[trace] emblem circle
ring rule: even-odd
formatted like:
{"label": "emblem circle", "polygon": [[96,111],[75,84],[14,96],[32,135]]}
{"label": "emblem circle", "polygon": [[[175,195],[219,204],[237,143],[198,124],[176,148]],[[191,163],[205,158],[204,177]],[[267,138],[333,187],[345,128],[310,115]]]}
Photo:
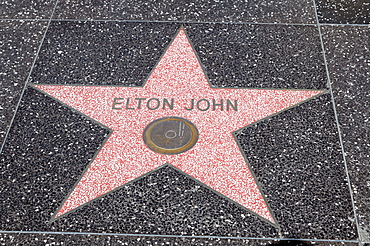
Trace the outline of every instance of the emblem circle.
{"label": "emblem circle", "polygon": [[165,118],[160,118],[150,123],[145,129],[143,135],[143,139],[146,146],[155,152],[162,154],[166,154],[170,155],[179,154],[184,152],[192,148],[196,143],[198,139],[198,131],[194,124],[188,120],[180,117],[163,117]]}

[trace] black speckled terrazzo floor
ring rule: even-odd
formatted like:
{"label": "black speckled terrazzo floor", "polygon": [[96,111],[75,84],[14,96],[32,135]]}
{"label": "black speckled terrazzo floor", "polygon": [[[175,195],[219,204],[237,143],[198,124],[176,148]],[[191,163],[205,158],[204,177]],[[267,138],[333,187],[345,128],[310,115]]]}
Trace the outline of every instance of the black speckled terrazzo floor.
{"label": "black speckled terrazzo floor", "polygon": [[[61,1],[13,1],[0,1],[0,245],[368,245],[370,241],[370,2],[365,0],[344,1],[340,0],[224,1]],[[50,219],[73,189],[110,134],[110,130],[85,115],[36,89],[33,85],[143,86],[181,27],[184,29],[196,53],[210,84],[214,87],[234,88],[323,90],[325,93],[248,126],[235,133],[235,138],[277,223],[272,223],[241,206],[170,165],[166,165],[54,220]],[[140,152],[134,157],[140,159]]]}

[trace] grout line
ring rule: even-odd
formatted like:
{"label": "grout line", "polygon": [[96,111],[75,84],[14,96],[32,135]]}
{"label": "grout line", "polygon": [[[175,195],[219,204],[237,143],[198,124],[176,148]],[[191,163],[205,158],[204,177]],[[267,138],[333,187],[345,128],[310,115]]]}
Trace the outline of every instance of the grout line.
{"label": "grout line", "polygon": [[195,21],[167,20],[122,20],[116,19],[112,20],[108,19],[59,19],[52,19],[52,21],[76,21],[97,22],[128,22],[149,23],[169,23],[190,24],[237,24],[241,25],[250,24],[271,25],[288,25],[309,26],[314,26],[318,25],[314,23],[311,24],[305,23],[280,23],[264,22],[258,23],[260,22],[233,22],[211,21]]}
{"label": "grout line", "polygon": [[[29,18],[31,19],[23,18],[17,19],[12,18],[6,19],[0,18],[0,21],[58,21],[62,21],[79,22],[77,21],[86,22],[127,22],[150,23],[171,23],[194,24],[237,24],[241,25],[246,24],[272,25],[286,25],[309,26],[316,26],[316,23],[291,23],[281,22],[283,23],[275,22],[237,22],[207,21],[194,21],[188,20],[190,21],[172,20],[141,20],[119,19],[35,19]],[[359,26],[370,27],[370,22],[369,24],[339,23],[319,23],[319,25],[324,26]]]}
{"label": "grout line", "polygon": [[354,24],[346,23],[348,24],[333,23],[320,23],[320,25],[331,26],[359,26],[370,27],[370,23],[368,24]]}
{"label": "grout line", "polygon": [[[205,238],[218,239],[227,239],[250,240],[262,240],[269,241],[267,240],[282,241],[300,241],[323,242],[331,242],[352,243],[360,243],[356,240],[341,240],[319,239],[308,239],[286,238],[267,238],[247,237],[243,237],[221,236],[199,236],[175,235],[141,234],[136,234],[114,233],[105,233],[83,232],[68,232],[60,231],[62,232],[56,231],[0,231],[0,233],[5,234],[40,234],[63,235],[81,235],[104,236],[118,236],[141,237],[150,237],[173,238],[196,238],[201,239]],[[369,242],[364,242],[367,243]]]}
{"label": "grout line", "polygon": [[[169,20],[140,20],[118,19],[51,19],[51,21],[80,22],[126,22],[149,23],[168,23],[191,24],[231,24],[236,25],[234,24],[243,25],[248,24],[271,25],[287,25],[308,26],[316,26],[316,24],[302,23],[283,23],[255,22],[232,22],[210,21],[191,21]],[[1,19],[0,17],[0,21],[50,21],[50,19]]]}
{"label": "grout line", "polygon": [[[56,0],[55,4],[47,25],[39,46],[34,58],[28,75],[23,88],[20,95],[18,102],[15,109],[13,113],[13,116],[10,122],[2,144],[0,148],[0,152],[1,154],[4,147],[10,131],[11,127],[13,124],[15,118],[23,96],[28,84],[28,82],[29,80],[34,67],[40,51],[45,38],[53,16],[57,5],[59,0]],[[35,19],[38,20],[40,19]]]}
{"label": "grout line", "polygon": [[348,169],[348,166],[344,149],[344,147],[340,125],[336,108],[335,100],[331,83],[330,75],[328,67],[328,63],[326,57],[325,47],[323,41],[321,30],[321,25],[318,18],[317,11],[317,7],[315,1],[316,0],[312,0],[314,5],[319,35],[322,50],[326,73],[328,81],[328,85],[331,96],[331,99],[333,107],[335,119],[339,136],[340,145],[344,163],[345,170],[348,183],[348,188],[349,188],[352,206],[355,222],[359,241],[360,245],[362,240],[357,216],[356,209],[354,201],[354,197],[351,185],[350,177]]}
{"label": "grout line", "polygon": [[27,18],[22,18],[16,19],[18,18],[7,18],[9,19],[5,18],[6,19],[0,18],[0,21],[50,21],[50,19],[42,19],[32,18],[34,19],[30,18],[29,19]]}
{"label": "grout line", "polygon": [[[237,24],[241,25],[245,24],[249,24],[272,25],[288,25],[309,26],[315,26],[318,24],[312,23],[313,24],[305,23],[282,23],[274,22],[276,23],[264,22],[237,22],[207,21],[194,21],[188,20],[190,21],[172,20],[140,20],[118,19],[51,19],[1,19],[0,17],[0,21],[13,21],[17,20],[24,21],[34,21],[38,20],[45,21],[56,21],[85,22],[127,22],[150,23],[171,23],[194,24]],[[54,13],[55,8],[52,12]]]}

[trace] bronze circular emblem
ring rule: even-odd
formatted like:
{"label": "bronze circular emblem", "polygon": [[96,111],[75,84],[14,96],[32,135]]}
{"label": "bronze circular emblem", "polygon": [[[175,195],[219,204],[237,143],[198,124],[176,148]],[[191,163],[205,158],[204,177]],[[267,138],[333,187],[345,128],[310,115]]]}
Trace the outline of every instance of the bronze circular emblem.
{"label": "bronze circular emblem", "polygon": [[189,121],[183,118],[177,117],[164,117],[166,118],[161,118],[154,121],[149,124],[144,131],[143,137],[146,145],[152,150],[158,153],[165,154],[178,154],[184,152],[188,150],[194,146],[198,139],[198,131],[196,127]]}

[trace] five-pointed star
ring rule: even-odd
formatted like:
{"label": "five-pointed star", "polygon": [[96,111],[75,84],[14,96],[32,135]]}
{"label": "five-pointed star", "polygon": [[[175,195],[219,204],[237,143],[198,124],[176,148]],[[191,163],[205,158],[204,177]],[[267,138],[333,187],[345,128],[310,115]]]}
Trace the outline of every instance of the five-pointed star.
{"label": "five-pointed star", "polygon": [[[248,125],[319,94],[324,91],[300,90],[282,90],[211,88],[184,30],[181,29],[153,71],[143,87],[99,86],[33,85],[37,88],[89,117],[98,121],[112,130],[111,134],[76,186],[56,213],[56,218],[79,207],[163,165],[168,163],[214,190],[246,208],[272,223],[276,223],[234,137],[233,132]],[[143,140],[143,131],[152,121],[168,116],[183,117],[195,125],[199,133],[198,141],[192,148],[182,153],[171,155],[157,153],[147,147]],[[206,108],[208,103],[204,100],[199,105],[200,109],[187,110],[192,99],[196,102],[205,98],[209,103],[214,99],[217,104],[228,99],[232,102],[237,101],[237,110],[219,106]],[[158,98],[151,101],[148,107],[155,108],[157,102],[174,99],[173,109],[161,106],[154,110],[149,109],[146,104],[150,98]],[[143,98],[140,107],[136,98]],[[122,98],[115,101],[122,104],[114,104],[114,98]]]}

